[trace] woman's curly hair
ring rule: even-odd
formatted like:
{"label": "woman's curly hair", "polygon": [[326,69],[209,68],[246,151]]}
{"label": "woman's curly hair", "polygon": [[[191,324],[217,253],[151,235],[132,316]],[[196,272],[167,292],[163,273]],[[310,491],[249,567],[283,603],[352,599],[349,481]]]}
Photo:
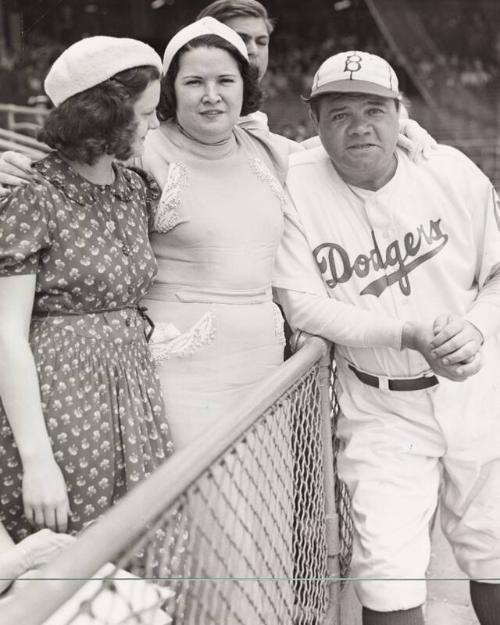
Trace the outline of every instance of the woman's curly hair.
{"label": "woman's curly hair", "polygon": [[99,84],[69,98],[52,110],[46,119],[39,139],[58,151],[68,159],[93,165],[103,154],[112,155],[121,160],[130,158],[137,125],[134,114],[134,105],[151,81],[161,78],[158,69],[153,66],[141,66],[120,72]]}
{"label": "woman's curly hair", "polygon": [[191,40],[177,52],[172,61],[166,74],[162,79],[160,101],[157,111],[160,120],[165,121],[175,117],[177,108],[174,84],[179,70],[180,60],[183,54],[192,49],[203,47],[223,49],[229,53],[237,62],[243,82],[243,101],[240,115],[247,115],[259,110],[263,95],[258,80],[258,69],[246,61],[230,43],[216,35],[202,35]]}

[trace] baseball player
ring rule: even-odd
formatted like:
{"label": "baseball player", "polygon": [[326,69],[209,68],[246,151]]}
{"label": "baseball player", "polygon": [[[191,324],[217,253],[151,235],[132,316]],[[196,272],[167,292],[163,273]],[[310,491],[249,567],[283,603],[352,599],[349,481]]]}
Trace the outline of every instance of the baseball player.
{"label": "baseball player", "polygon": [[337,430],[342,443],[338,472],[351,491],[355,532],[352,573],[363,610],[363,625],[422,625],[425,596],[425,576],[430,554],[429,524],[440,496],[442,526],[460,566],[469,577],[473,605],[482,625],[498,625],[500,610],[500,349],[496,334],[500,328],[500,204],[490,182],[466,156],[451,147],[440,146],[429,159],[413,163],[397,145],[399,99],[398,82],[394,71],[383,58],[353,50],[330,57],[318,68],[308,102],[323,146],[292,155],[287,182],[291,202],[287,210],[285,234],[277,259],[276,278],[280,300],[291,326],[326,338],[336,343],[337,392],[342,412]]}

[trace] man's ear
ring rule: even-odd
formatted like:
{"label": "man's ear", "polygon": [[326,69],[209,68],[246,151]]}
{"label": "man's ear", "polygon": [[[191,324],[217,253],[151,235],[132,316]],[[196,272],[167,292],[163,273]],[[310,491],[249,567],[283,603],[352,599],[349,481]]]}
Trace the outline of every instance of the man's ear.
{"label": "man's ear", "polygon": [[318,133],[319,120],[317,115],[317,111],[310,105],[309,104],[309,108],[308,112],[309,116],[313,124],[314,128]]}

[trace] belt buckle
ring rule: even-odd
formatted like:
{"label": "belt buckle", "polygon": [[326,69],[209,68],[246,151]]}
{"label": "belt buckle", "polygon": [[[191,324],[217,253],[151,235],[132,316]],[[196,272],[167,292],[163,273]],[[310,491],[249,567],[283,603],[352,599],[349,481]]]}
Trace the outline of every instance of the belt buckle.
{"label": "belt buckle", "polygon": [[377,376],[378,378],[378,386],[379,390],[390,390],[389,386],[389,382],[390,378],[386,376]]}

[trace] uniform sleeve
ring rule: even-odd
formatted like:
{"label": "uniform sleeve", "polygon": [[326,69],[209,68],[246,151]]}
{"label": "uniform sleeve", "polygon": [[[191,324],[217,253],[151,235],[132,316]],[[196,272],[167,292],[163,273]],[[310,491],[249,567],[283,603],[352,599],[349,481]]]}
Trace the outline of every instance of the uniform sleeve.
{"label": "uniform sleeve", "polygon": [[[476,207],[473,216],[473,223],[475,228],[476,252],[476,277],[479,288],[479,292],[473,307],[465,317],[483,333],[484,339],[500,331],[500,200],[495,190],[482,174],[477,172],[483,179],[483,199],[477,192]],[[475,198],[470,201],[474,202]]]}
{"label": "uniform sleeve", "polygon": [[496,272],[500,266],[500,200],[494,188],[482,173],[478,172],[484,179],[482,193],[471,199],[471,204],[475,209],[473,215],[473,223],[476,228],[475,232],[477,255],[477,267],[476,274],[480,290],[484,287],[487,282]]}
{"label": "uniform sleeve", "polygon": [[491,277],[480,292],[473,307],[466,316],[466,319],[475,325],[480,331],[485,339],[499,332],[500,332],[500,269]]}
{"label": "uniform sleeve", "polygon": [[290,199],[285,214],[285,231],[277,254],[273,284],[276,288],[279,301],[283,307],[287,320],[294,329],[299,329],[314,335],[318,335],[338,344],[354,347],[375,347],[380,346],[401,349],[401,343],[403,322],[391,317],[373,313],[329,297],[315,263],[308,243],[303,231],[300,218]]}
{"label": "uniform sleeve", "polygon": [[52,246],[53,236],[56,224],[52,216],[50,197],[48,190],[36,183],[18,187],[0,207],[0,276],[6,276],[38,273],[41,255]]}

